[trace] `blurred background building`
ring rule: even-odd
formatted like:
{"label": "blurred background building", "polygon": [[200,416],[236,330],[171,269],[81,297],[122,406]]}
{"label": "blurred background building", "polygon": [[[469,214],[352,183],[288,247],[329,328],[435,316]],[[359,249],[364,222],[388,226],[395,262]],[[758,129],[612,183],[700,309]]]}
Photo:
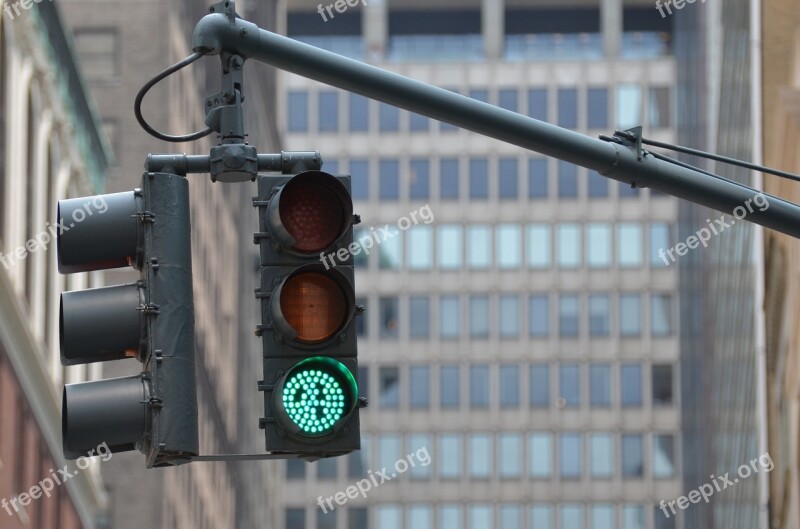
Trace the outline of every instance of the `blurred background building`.
{"label": "blurred background building", "polygon": [[[287,462],[283,527],[319,529],[603,528],[643,529],[683,527],[653,506],[681,495],[681,381],[677,313],[678,265],[665,263],[656,253],[676,242],[677,200],[659,193],[622,186],[586,170],[291,75],[282,75],[280,105],[287,149],[320,149],[328,171],[352,174],[355,203],[365,227],[390,225],[428,204],[436,223],[416,226],[387,241],[357,263],[357,290],[367,310],[359,332],[360,382],[371,403],[362,415],[363,451],[340,461]],[[311,0],[287,5],[286,31],[289,36],[468,96],[591,135],[642,124],[649,138],[675,141],[676,62],[672,50],[671,19],[660,17],[651,2],[412,1],[359,3],[325,22]],[[386,467],[425,446],[434,461],[328,515],[315,505],[315,498],[331,496],[368,472]]]}

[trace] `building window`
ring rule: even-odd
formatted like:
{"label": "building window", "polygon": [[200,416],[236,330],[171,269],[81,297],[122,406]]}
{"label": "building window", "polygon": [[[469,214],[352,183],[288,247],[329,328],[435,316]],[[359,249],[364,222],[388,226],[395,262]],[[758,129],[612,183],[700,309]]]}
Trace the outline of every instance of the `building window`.
{"label": "building window", "polygon": [[[433,447],[432,440],[432,436],[427,434],[412,434],[408,436],[408,445],[410,453],[415,453],[421,450],[427,451],[427,447]],[[431,469],[430,465],[416,464],[418,465],[412,465],[409,470],[409,477],[413,480],[421,480],[430,479],[431,473]]]}
{"label": "building window", "polygon": [[[563,479],[571,479],[580,478],[582,471],[582,452],[580,434],[559,434],[559,460],[560,474]],[[569,527],[579,527],[579,525],[572,525]]]}
{"label": "building window", "polygon": [[440,337],[444,339],[455,339],[459,337],[460,333],[460,321],[459,298],[456,296],[444,296],[440,298]]}
{"label": "building window", "polygon": [[627,363],[621,365],[620,370],[621,404],[625,407],[640,407],[642,404],[642,370],[640,364],[633,364]]}
{"label": "building window", "polygon": [[488,199],[488,160],[484,159],[470,159],[469,164],[470,190],[470,198],[474,200],[477,199]]}
{"label": "building window", "polygon": [[428,160],[420,159],[416,159],[410,161],[410,183],[409,196],[411,200],[420,199],[429,199],[430,175],[430,165]]}
{"label": "building window", "polygon": [[553,450],[553,438],[551,433],[532,433],[529,438],[529,472],[531,477],[535,479],[540,479],[549,478],[552,474]]}
{"label": "building window", "polygon": [[487,479],[491,477],[492,470],[491,466],[492,458],[492,439],[490,435],[486,434],[471,434],[469,437],[469,474],[471,479]]}
{"label": "building window", "polygon": [[553,529],[553,510],[551,506],[547,505],[535,505],[530,507],[530,521],[532,529],[537,529],[541,528],[546,529]]}
{"label": "building window", "polygon": [[669,478],[675,476],[675,437],[672,435],[653,435],[653,457],[652,461],[653,467],[653,476],[657,478]]}
{"label": "building window", "polygon": [[[439,457],[438,455],[440,477],[444,479],[457,479],[460,475],[462,466],[461,449],[461,439],[459,435],[455,434],[442,434],[439,440]],[[384,527],[380,523],[378,527]]]}
{"label": "building window", "polygon": [[469,520],[468,529],[481,529],[493,527],[493,521],[492,523],[493,514],[491,505],[470,505],[468,508],[468,512]]}
{"label": "building window", "polygon": [[644,474],[644,465],[643,446],[642,435],[627,434],[622,436],[622,475],[626,478],[641,478]]}
{"label": "building window", "polygon": [[337,480],[337,458],[323,458],[312,464],[316,467],[317,473],[317,479],[322,480]]}
{"label": "building window", "polygon": [[547,111],[548,107],[547,96],[547,89],[543,88],[539,88],[535,89],[528,90],[528,115],[533,118],[542,121],[548,121]]}
{"label": "building window", "polygon": [[487,225],[470,225],[467,229],[467,256],[468,266],[473,269],[482,269],[489,268],[491,264],[492,247],[491,240],[491,227]]}
{"label": "building window", "polygon": [[463,258],[463,228],[459,225],[440,225],[438,229],[437,254],[438,265],[440,269],[449,270],[456,270],[462,268]]}
{"label": "building window", "polygon": [[432,226],[416,225],[406,232],[408,266],[410,270],[427,270],[433,267],[433,230]]}
{"label": "building window", "polygon": [[321,91],[318,95],[318,111],[319,123],[318,127],[320,132],[338,132],[339,128],[339,96],[338,92],[332,91]]}
{"label": "building window", "polygon": [[410,113],[409,120],[410,118],[409,127],[411,132],[426,132],[429,130],[430,120],[425,116],[420,115],[415,113]]}
{"label": "building window", "polygon": [[580,318],[579,307],[579,296],[572,294],[561,294],[559,297],[559,335],[563,338],[573,338],[579,335]]}
{"label": "building window", "polygon": [[499,299],[499,333],[502,338],[517,338],[519,335],[519,324],[520,320],[519,299],[518,295],[502,295]]}
{"label": "building window", "polygon": [[462,508],[458,505],[449,505],[445,504],[440,507],[439,512],[439,523],[438,527],[441,529],[463,529],[464,527],[462,516]]}
{"label": "building window", "polygon": [[499,455],[499,472],[501,478],[510,479],[519,478],[521,473],[520,462],[522,459],[522,438],[521,434],[504,433],[499,435],[499,445],[498,449]]}
{"label": "building window", "polygon": [[409,369],[409,395],[410,407],[417,409],[429,407],[430,397],[430,375],[428,366],[411,366]]}
{"label": "building window", "polygon": [[559,159],[558,164],[558,190],[559,198],[577,198],[578,194],[578,170],[577,166],[568,162]]}
{"label": "building window", "polygon": [[[376,507],[376,518],[378,527],[389,529],[402,529],[401,519],[402,521],[402,509],[400,506],[392,505],[380,505]],[[298,526],[292,529],[298,529],[305,526]]]}
{"label": "building window", "polygon": [[379,256],[379,265],[381,269],[399,269],[402,265],[403,243],[402,232],[398,232],[396,236],[384,239],[378,248]]}
{"label": "building window", "polygon": [[551,245],[550,226],[545,224],[528,225],[527,232],[527,246],[528,266],[531,268],[549,268],[551,260]]}
{"label": "building window", "polygon": [[500,507],[500,518],[499,516],[500,523],[499,527],[506,529],[523,529],[522,520],[522,508],[518,505],[504,505]]}
{"label": "building window", "polygon": [[528,162],[528,195],[530,199],[546,199],[548,196],[548,185],[547,160],[540,158],[531,158]]}
{"label": "building window", "polygon": [[369,200],[369,162],[365,160],[351,160],[349,165],[352,185],[352,195],[354,200]]}
{"label": "building window", "polygon": [[[368,529],[368,512],[367,508],[349,508],[347,511],[347,529]],[[295,529],[300,529],[299,527]]]}
{"label": "building window", "polygon": [[500,405],[504,408],[512,408],[519,407],[520,401],[519,393],[520,391],[519,366],[515,365],[505,365],[500,367],[500,381],[499,385],[500,397]]}
{"label": "building window", "polygon": [[308,119],[309,115],[308,106],[308,93],[301,91],[291,91],[288,93],[287,128],[289,132],[308,132]]}
{"label": "building window", "polygon": [[383,297],[379,299],[380,323],[380,337],[384,339],[391,338],[397,338],[398,334],[398,299],[394,297]]}
{"label": "building window", "polygon": [[518,112],[518,91],[515,89],[500,89],[498,97],[498,106],[504,109],[514,112]]}
{"label": "building window", "polygon": [[590,473],[593,478],[611,478],[613,473],[614,461],[613,439],[611,434],[601,433],[594,433],[589,436]]}
{"label": "building window", "polygon": [[660,337],[671,336],[673,331],[672,316],[672,296],[668,294],[652,294],[651,299],[651,332],[653,336]]}
{"label": "building window", "polygon": [[559,266],[563,268],[576,268],[580,266],[581,260],[581,247],[580,226],[576,224],[560,224],[557,229],[557,253]]}
{"label": "building window", "polygon": [[578,121],[577,118],[577,89],[572,88],[568,89],[558,89],[558,126],[571,129],[577,128]]}
{"label": "building window", "polygon": [[349,93],[349,130],[352,132],[367,132],[369,128],[369,101],[366,97],[353,93]]}
{"label": "building window", "polygon": [[604,198],[608,197],[608,178],[605,177],[593,170],[588,170],[588,196],[591,198]]}
{"label": "building window", "polygon": [[350,478],[361,478],[366,475],[368,469],[372,469],[371,458],[371,442],[372,438],[367,434],[363,434],[361,441],[361,450],[352,452],[347,456],[348,476]]}
{"label": "building window", "polygon": [[301,508],[289,508],[285,510],[285,529],[293,529],[302,528],[306,527],[306,522],[305,509]]}
{"label": "building window", "polygon": [[576,364],[562,364],[560,367],[559,387],[560,397],[563,401],[564,407],[578,407],[580,404],[580,387],[579,366]]}
{"label": "building window", "polygon": [[671,406],[673,403],[673,366],[668,364],[663,365],[652,365],[652,401],[654,406]]}
{"label": "building window", "polygon": [[399,197],[399,162],[396,160],[381,160],[379,166],[379,196],[380,200],[397,200]]}
{"label": "building window", "polygon": [[549,336],[549,298],[547,294],[535,294],[530,296],[529,301],[529,333],[532,338],[541,338]]}
{"label": "building window", "polygon": [[457,200],[459,197],[459,163],[457,159],[442,159],[440,162],[440,198],[444,200]]}
{"label": "building window", "polygon": [[497,227],[497,266],[502,269],[514,269],[521,267],[522,238],[521,227],[516,224],[502,224]]}
{"label": "building window", "polygon": [[550,403],[549,378],[549,366],[546,364],[534,364],[529,367],[530,372],[529,389],[530,399],[530,406],[536,408],[548,408]]}
{"label": "building window", "polygon": [[286,459],[286,478],[291,480],[298,479],[305,479],[306,475],[306,467],[307,463],[305,461],[298,459]]}
{"label": "building window", "polygon": [[612,245],[612,240],[611,225],[607,224],[596,224],[595,223],[587,225],[587,235],[586,239],[587,251],[587,258],[589,266],[593,268],[606,268],[611,265]]}
{"label": "building window", "polygon": [[605,88],[589,88],[587,91],[587,129],[604,129],[608,128],[609,109],[608,100],[608,90]]}
{"label": "building window", "polygon": [[618,529],[615,520],[614,506],[610,504],[596,504],[591,506],[590,517],[590,525],[591,529]]}
{"label": "building window", "polygon": [[671,104],[670,91],[669,87],[651,87],[649,90],[648,103],[648,123],[651,129],[664,128],[670,127],[671,123]]}
{"label": "building window", "polygon": [[379,130],[382,132],[395,132],[399,131],[399,108],[383,103],[379,103]]}
{"label": "building window", "polygon": [[89,81],[104,80],[116,79],[120,73],[118,68],[121,63],[119,59],[119,37],[117,31],[112,29],[105,30],[89,29],[75,29],[73,41],[76,53],[80,59],[82,72]]}
{"label": "building window", "polygon": [[487,295],[475,295],[470,297],[469,317],[470,319],[470,336],[473,338],[487,338],[489,335],[490,322],[489,299]]}
{"label": "building window", "polygon": [[489,404],[490,391],[489,376],[489,366],[484,364],[470,365],[470,404],[473,409],[478,408],[488,408]]}
{"label": "building window", "polygon": [[637,126],[642,125],[641,113],[642,105],[642,91],[640,85],[630,84],[625,84],[617,87],[616,96],[616,127],[622,129],[626,129]]}
{"label": "building window", "polygon": [[641,296],[638,294],[622,294],[620,297],[620,313],[619,318],[620,332],[623,337],[628,337],[639,336],[641,333]]}
{"label": "building window", "polygon": [[592,407],[609,407],[611,403],[611,369],[609,364],[595,364],[590,366],[590,402]]}
{"label": "building window", "polygon": [[598,337],[609,336],[610,332],[610,297],[606,294],[591,294],[588,299],[589,309],[589,325],[590,335]]}
{"label": "building window", "polygon": [[379,374],[380,394],[379,399],[381,408],[396,409],[399,405],[399,371],[397,367],[380,367]]}
{"label": "building window", "polygon": [[512,158],[503,158],[499,160],[499,199],[516,199],[518,196],[518,163],[516,159]]}
{"label": "building window", "polygon": [[476,100],[486,103],[490,102],[489,101],[489,94],[488,90],[484,89],[471,89],[469,92],[469,97]]}
{"label": "building window", "polygon": [[668,223],[652,223],[650,227],[649,254],[651,267],[664,267],[671,264],[668,256],[665,250],[670,247],[669,240],[670,232]]}
{"label": "building window", "polygon": [[407,529],[431,529],[433,526],[433,511],[429,505],[411,505],[408,509],[408,516],[406,522]]}
{"label": "building window", "polygon": [[442,408],[458,408],[460,404],[460,387],[459,366],[455,365],[443,365],[440,369],[440,404]]}
{"label": "building window", "polygon": [[645,529],[646,525],[643,505],[632,505],[628,504],[623,506],[622,511],[622,529]]}
{"label": "building window", "polygon": [[617,233],[618,253],[618,262],[621,267],[638,267],[642,265],[643,246],[642,241],[642,227],[640,224],[626,223],[618,225]]}
{"label": "building window", "polygon": [[429,298],[425,296],[412,296],[409,300],[409,309],[410,335],[412,339],[427,339],[430,334],[430,305]]}

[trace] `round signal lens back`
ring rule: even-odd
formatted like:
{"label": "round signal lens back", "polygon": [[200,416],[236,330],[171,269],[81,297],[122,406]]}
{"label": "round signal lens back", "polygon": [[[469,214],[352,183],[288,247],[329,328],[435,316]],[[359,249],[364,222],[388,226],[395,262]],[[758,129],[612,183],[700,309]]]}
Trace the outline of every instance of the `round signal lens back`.
{"label": "round signal lens back", "polygon": [[313,253],[320,252],[330,247],[341,235],[345,221],[345,213],[335,194],[324,185],[312,181],[292,183],[288,184],[281,194],[279,210],[281,220],[286,230],[295,240],[293,250],[305,253]]}
{"label": "round signal lens back", "polygon": [[313,344],[328,340],[342,328],[346,322],[348,305],[346,297],[339,284],[331,278],[320,272],[303,272],[288,278],[281,289],[280,298],[281,311],[288,324],[294,329],[297,335],[296,340],[302,343]]}

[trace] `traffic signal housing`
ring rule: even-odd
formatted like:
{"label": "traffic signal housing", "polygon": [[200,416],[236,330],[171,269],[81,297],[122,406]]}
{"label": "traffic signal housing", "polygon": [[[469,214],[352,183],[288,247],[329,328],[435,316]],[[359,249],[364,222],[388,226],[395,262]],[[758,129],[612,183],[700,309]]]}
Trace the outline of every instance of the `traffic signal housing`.
{"label": "traffic signal housing", "polygon": [[60,305],[60,344],[62,364],[66,366],[136,357],[144,365],[140,375],[65,385],[62,398],[62,434],[65,457],[75,460],[105,442],[114,453],[139,449],[145,454],[148,467],[175,465],[189,462],[198,452],[198,434],[194,350],[194,324],[188,183],[182,176],[165,173],[145,173],[142,188],[130,192],[63,200],[59,201],[57,247],[59,272],[67,274],[130,266],[140,271],[140,280],[131,284],[62,293]]}
{"label": "traffic signal housing", "polygon": [[360,448],[359,409],[363,401],[359,398],[356,332],[354,319],[361,309],[355,303],[354,275],[352,251],[354,217],[349,176],[336,176],[320,171],[307,171],[296,175],[260,176],[258,180],[259,196],[253,201],[259,212],[259,230],[255,240],[260,246],[260,288],[255,292],[261,303],[262,323],[256,332],[262,337],[264,369],[260,387],[265,393],[265,415],[259,426],[265,429],[266,449],[271,453],[295,454],[307,459],[342,455]]}

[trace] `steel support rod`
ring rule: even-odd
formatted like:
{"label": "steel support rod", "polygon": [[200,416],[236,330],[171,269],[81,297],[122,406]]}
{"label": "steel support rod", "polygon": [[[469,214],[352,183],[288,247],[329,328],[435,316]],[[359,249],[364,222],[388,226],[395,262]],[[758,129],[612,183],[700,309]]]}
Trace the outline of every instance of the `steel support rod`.
{"label": "steel support rod", "polygon": [[[326,51],[259,28],[254,24],[225,13],[212,13],[199,21],[193,36],[193,50],[209,54],[218,54],[223,51],[266,63],[292,73],[377,100],[490,137],[594,170],[607,177],[637,187],[648,187],[729,214],[761,192],[747,186],[709,175],[647,155],[640,156],[636,148],[594,138],[503,109],[379,68]],[[756,208],[747,212],[746,220],[800,238],[800,206],[766,194],[770,206],[762,212]]]}
{"label": "steel support rod", "polygon": [[[258,170],[265,172],[280,172],[288,174],[294,172],[300,172],[306,170],[319,170],[322,165],[322,159],[319,152],[311,151],[283,151],[278,154],[258,154]],[[163,154],[149,154],[144,167],[147,172],[170,172],[184,176],[193,173],[209,173],[211,164],[209,155]]]}

